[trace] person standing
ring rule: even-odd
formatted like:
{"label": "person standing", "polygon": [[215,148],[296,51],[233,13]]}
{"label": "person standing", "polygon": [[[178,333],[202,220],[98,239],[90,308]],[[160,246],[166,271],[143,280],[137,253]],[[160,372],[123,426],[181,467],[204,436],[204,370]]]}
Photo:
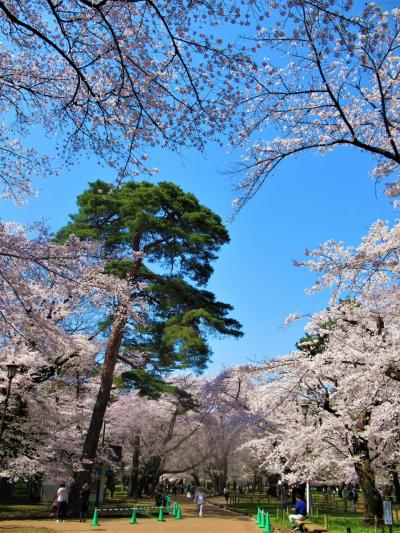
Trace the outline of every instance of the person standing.
{"label": "person standing", "polygon": [[64,521],[66,516],[66,512],[68,501],[68,492],[65,483],[61,483],[59,488],[57,491],[57,500],[58,504],[57,511],[57,522]]}
{"label": "person standing", "polygon": [[306,509],[306,505],[299,494],[295,495],[296,501],[295,506],[292,510],[296,514],[289,515],[289,519],[292,531],[298,530],[299,528],[295,526],[295,520],[303,520],[305,517],[307,513]]}
{"label": "person standing", "polygon": [[80,493],[80,522],[86,522],[86,518],[88,510],[89,504],[89,499],[91,492],[88,483],[85,483],[82,487]]}
{"label": "person standing", "polygon": [[196,492],[194,500],[197,504],[198,505],[199,517],[203,517],[203,512],[204,506],[206,499],[206,495],[204,489],[201,487],[199,487],[197,492]]}

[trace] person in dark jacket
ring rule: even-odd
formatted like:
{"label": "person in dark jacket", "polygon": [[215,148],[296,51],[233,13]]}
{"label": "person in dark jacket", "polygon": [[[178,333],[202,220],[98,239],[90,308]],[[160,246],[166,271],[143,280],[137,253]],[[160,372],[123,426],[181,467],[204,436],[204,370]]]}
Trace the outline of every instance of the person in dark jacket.
{"label": "person in dark jacket", "polygon": [[85,483],[82,487],[80,493],[80,522],[85,522],[88,510],[89,504],[89,499],[91,492],[88,483]]}

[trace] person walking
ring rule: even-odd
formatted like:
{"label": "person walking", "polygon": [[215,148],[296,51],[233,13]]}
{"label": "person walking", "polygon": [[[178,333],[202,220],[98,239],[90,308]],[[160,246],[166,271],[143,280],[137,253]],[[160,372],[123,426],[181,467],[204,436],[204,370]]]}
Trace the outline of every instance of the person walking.
{"label": "person walking", "polygon": [[91,492],[88,483],[85,483],[82,487],[80,493],[80,522],[86,522],[86,518],[88,510],[89,504],[89,499]]}
{"label": "person walking", "polygon": [[349,491],[349,493],[348,498],[351,504],[351,511],[354,516],[356,514],[358,497],[358,493],[355,487],[353,486],[352,486]]}
{"label": "person walking", "polygon": [[64,521],[66,516],[66,512],[68,501],[68,492],[65,483],[61,483],[59,488],[57,491],[57,500],[58,504],[57,509],[57,522]]}
{"label": "person walking", "polygon": [[306,505],[299,494],[298,493],[295,497],[296,501],[295,506],[292,510],[296,514],[289,515],[289,519],[291,527],[291,530],[294,531],[299,529],[295,524],[295,520],[303,520],[306,516],[307,512],[306,509]]}
{"label": "person walking", "polygon": [[229,491],[228,487],[225,487],[223,491],[223,494],[226,501],[226,504],[228,504],[229,498]]}
{"label": "person walking", "polygon": [[204,489],[201,487],[199,487],[195,495],[194,501],[198,504],[199,517],[203,517],[203,512],[204,506],[206,499],[206,495]]}

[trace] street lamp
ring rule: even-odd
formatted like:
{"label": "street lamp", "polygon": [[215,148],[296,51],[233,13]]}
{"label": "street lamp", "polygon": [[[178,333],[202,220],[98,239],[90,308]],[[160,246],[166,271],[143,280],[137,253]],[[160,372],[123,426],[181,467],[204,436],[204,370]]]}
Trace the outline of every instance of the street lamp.
{"label": "street lamp", "polygon": [[7,369],[8,384],[6,396],[4,403],[3,410],[2,418],[0,428],[0,441],[1,441],[4,429],[4,426],[6,415],[11,389],[11,385],[12,381],[16,374],[18,367],[17,365],[11,363],[6,365]]}

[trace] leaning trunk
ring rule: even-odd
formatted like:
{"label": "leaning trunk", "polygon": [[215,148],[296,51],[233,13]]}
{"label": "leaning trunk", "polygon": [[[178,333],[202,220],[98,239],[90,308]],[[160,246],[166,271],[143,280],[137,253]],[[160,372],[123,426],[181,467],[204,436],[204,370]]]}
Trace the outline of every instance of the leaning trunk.
{"label": "leaning trunk", "polygon": [[[74,473],[74,481],[70,497],[70,501],[77,509],[78,505],[80,487],[85,483],[90,483],[91,479],[91,474],[95,461],[102,427],[105,413],[109,402],[115,367],[119,353],[120,346],[127,321],[129,304],[125,303],[120,303],[117,307],[112,326],[112,330],[107,345],[102,369],[100,386],[93,409],[91,418],[85,441],[83,447],[81,459],[82,470]],[[136,260],[132,269],[129,273],[127,279],[131,282],[136,279],[142,264],[141,258]],[[134,250],[140,250],[140,235],[137,235],[134,240],[133,245]]]}
{"label": "leaning trunk", "polygon": [[125,309],[120,305],[117,310],[113,324],[113,328],[107,346],[101,376],[101,381],[86,437],[83,447],[82,456],[82,462],[83,470],[75,473],[74,478],[74,483],[70,497],[70,502],[77,507],[79,490],[84,483],[90,483],[91,479],[91,474],[95,461],[102,427],[105,413],[108,405],[113,379],[114,371],[125,326],[127,313]]}

